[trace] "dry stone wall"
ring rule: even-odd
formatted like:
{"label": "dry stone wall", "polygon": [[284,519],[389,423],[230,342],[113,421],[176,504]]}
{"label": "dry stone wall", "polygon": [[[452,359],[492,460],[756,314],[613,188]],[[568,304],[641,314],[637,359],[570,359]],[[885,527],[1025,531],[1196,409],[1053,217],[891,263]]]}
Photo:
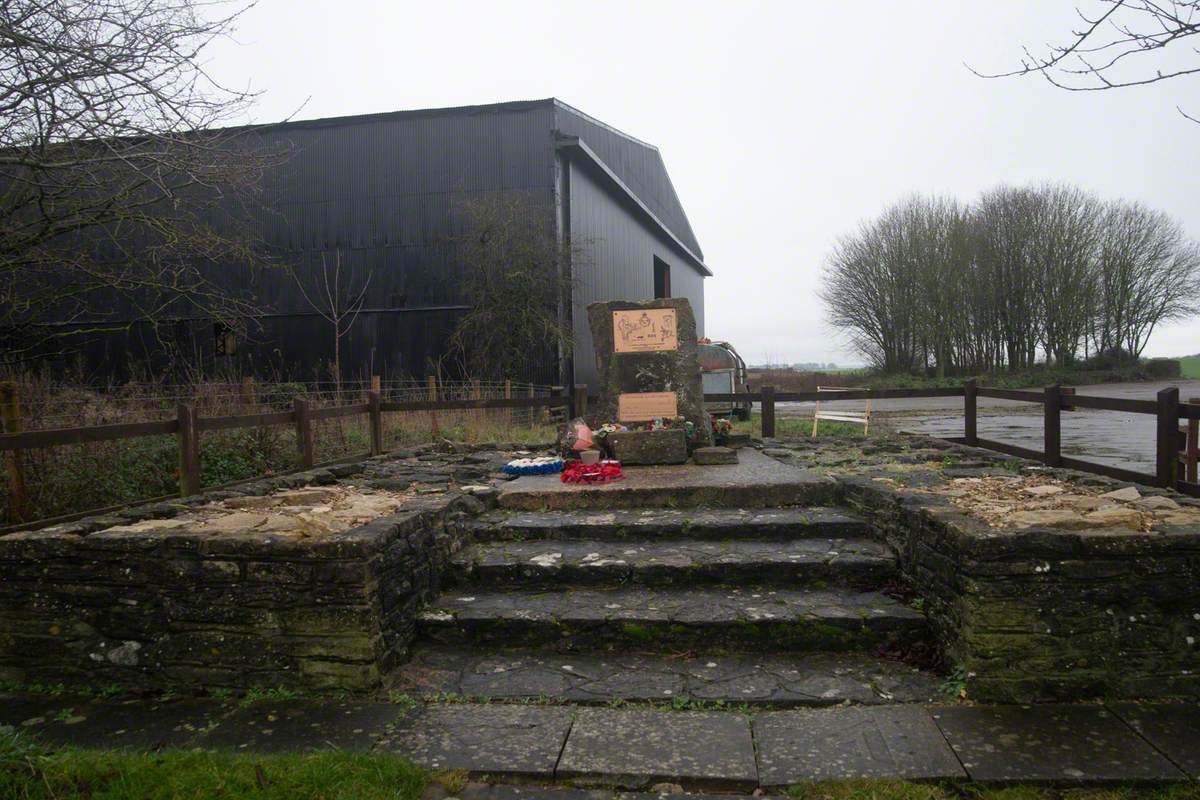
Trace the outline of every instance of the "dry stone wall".
{"label": "dry stone wall", "polygon": [[1109,697],[1200,697],[1200,524],[1164,524],[1146,532],[1115,527],[1069,530],[1033,526],[1022,529],[996,529],[932,492],[899,491],[866,476],[842,476],[850,504],[868,512],[900,557],[903,573],[911,583],[970,698],[987,701],[1021,702]]}
{"label": "dry stone wall", "polygon": [[[19,683],[120,684],[155,688],[284,686],[311,689],[368,689],[377,686],[383,673],[406,656],[419,607],[437,591],[446,564],[465,538],[463,517],[482,509],[484,500],[453,488],[487,478],[505,458],[500,453],[443,454],[418,452],[270,480],[177,503],[160,504],[0,538],[0,679]],[[276,523],[249,522],[283,515],[263,513],[263,494],[305,486],[349,484],[362,488],[385,515],[339,530],[322,529],[299,535]],[[198,525],[182,522],[226,503],[242,522],[222,527],[218,515]],[[390,513],[380,499],[404,492],[403,509]],[[324,506],[303,512],[313,519],[334,517]]]}

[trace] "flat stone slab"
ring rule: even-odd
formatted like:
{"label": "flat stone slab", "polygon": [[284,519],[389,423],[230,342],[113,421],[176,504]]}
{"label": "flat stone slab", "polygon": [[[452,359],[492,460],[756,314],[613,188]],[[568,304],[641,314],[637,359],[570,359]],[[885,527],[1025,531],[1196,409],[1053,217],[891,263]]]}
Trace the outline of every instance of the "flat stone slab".
{"label": "flat stone slab", "polygon": [[516,591],[480,591],[466,587],[442,595],[419,615],[419,625],[426,636],[442,643],[491,642],[506,644],[557,644],[587,650],[613,644],[641,649],[722,647],[827,650],[863,649],[886,639],[916,639],[925,633],[924,615],[882,593],[847,590],[791,590],[768,588],[625,588],[605,590],[582,589],[556,592]]}
{"label": "flat stone slab", "polygon": [[119,748],[154,750],[169,747],[185,747],[219,724],[235,707],[232,703],[198,699],[179,699],[98,703],[74,707],[70,716],[61,715],[36,733],[39,739],[59,746]]}
{"label": "flat stone slab", "polygon": [[1037,782],[1116,783],[1183,780],[1186,776],[1121,720],[1101,706],[1047,704],[1034,706],[947,707],[933,710],[934,719],[972,779],[993,782]]}
{"label": "flat stone slab", "polygon": [[57,715],[65,709],[71,709],[76,706],[86,705],[89,701],[85,698],[65,696],[55,696],[39,694],[0,693],[0,725],[10,726],[21,732],[32,732],[45,726],[54,720]]}
{"label": "flat stone slab", "polygon": [[693,452],[693,460],[698,465],[738,464],[738,451],[732,448],[721,446],[714,447],[704,447],[696,448]]}
{"label": "flat stone slab", "polygon": [[536,651],[480,651],[468,648],[427,645],[418,648],[411,659],[394,676],[395,688],[417,697],[432,699],[446,694],[491,700],[524,700],[545,698],[576,703],[601,704],[618,700],[669,703],[681,700],[722,701],[732,705],[807,706],[930,702],[939,698],[940,678],[907,665],[860,654],[737,655],[690,656],[559,654]]}
{"label": "flat stone slab", "polygon": [[842,509],[789,507],[760,509],[706,508],[682,509],[655,508],[649,509],[572,510],[534,512],[492,511],[473,521],[473,534],[476,541],[547,538],[561,539],[574,538],[613,541],[653,538],[665,539],[680,538],[715,540],[743,539],[770,540],[812,537],[840,537],[861,538],[869,536],[872,529],[863,518]]}
{"label": "flat stone slab", "polygon": [[665,541],[630,541],[544,540],[480,543],[458,553],[453,560],[455,583],[477,586],[514,586],[528,588],[566,584],[633,584],[654,585],[714,584],[739,585],[769,581],[791,586],[819,580],[828,585],[880,586],[893,576],[895,559],[887,545],[869,540],[808,538],[788,541],[724,541],[680,539]]}
{"label": "flat stone slab", "polygon": [[323,702],[292,700],[279,702],[265,701],[252,703],[240,708],[197,741],[197,745],[205,748],[257,752],[306,752],[328,749],[343,749],[364,752],[371,748],[403,713],[402,707],[389,703]]}
{"label": "flat stone slab", "polygon": [[676,712],[633,709],[583,709],[578,712],[557,770],[558,779],[600,782],[635,788],[645,787],[656,782],[669,781],[691,787],[750,789],[757,786],[758,778],[749,722],[744,716],[723,712]]}
{"label": "flat stone slab", "polygon": [[430,769],[447,770],[464,770],[475,775],[494,773],[544,778],[551,778],[572,723],[572,710],[564,707],[543,706],[450,704],[428,706],[418,709],[400,721],[395,732],[380,743],[380,749],[402,756]]}
{"label": "flat stone slab", "polygon": [[624,480],[599,485],[563,483],[558,475],[524,476],[502,484],[497,502],[504,508],[529,510],[550,509],[601,509],[705,505],[750,508],[827,504],[835,501],[838,494],[837,481],[786,465],[753,449],[743,449],[738,464],[707,466],[690,465],[629,467]]}
{"label": "flat stone slab", "polygon": [[1194,779],[1200,779],[1200,706],[1189,704],[1163,704],[1109,703],[1108,708],[1130,725],[1154,746]]}
{"label": "flat stone slab", "polygon": [[962,768],[926,709],[918,706],[885,706],[881,707],[772,712],[756,715],[753,722],[761,783],[765,786],[782,786],[803,781],[840,780],[855,778],[892,777],[918,779],[963,777]]}
{"label": "flat stone slab", "polygon": [[[654,792],[639,792],[594,788],[550,788],[534,785],[518,785],[475,783],[469,783],[456,796],[462,800],[664,800],[665,794]],[[725,794],[689,793],[682,800],[737,800],[736,796]]]}

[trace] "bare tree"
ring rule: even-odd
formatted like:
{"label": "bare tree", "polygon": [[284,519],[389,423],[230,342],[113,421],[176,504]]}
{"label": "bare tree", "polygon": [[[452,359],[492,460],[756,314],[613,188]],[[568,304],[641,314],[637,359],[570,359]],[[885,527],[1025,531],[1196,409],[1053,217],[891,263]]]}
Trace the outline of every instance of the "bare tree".
{"label": "bare tree", "polygon": [[474,200],[460,207],[465,231],[459,239],[461,259],[465,269],[463,287],[469,309],[460,319],[451,338],[451,351],[465,373],[479,379],[532,378],[533,370],[554,354],[570,352],[573,336],[564,308],[570,306],[572,295],[571,263],[587,256],[582,245],[557,240],[552,209],[525,193],[495,193]]}
{"label": "bare tree", "polygon": [[911,218],[902,204],[888,209],[876,220],[861,225],[858,231],[839,240],[826,265],[821,296],[829,310],[831,324],[846,335],[851,345],[876,367],[887,372],[905,372],[917,364],[921,338],[918,265],[911,252]]}
{"label": "bare tree", "polygon": [[1032,256],[1036,199],[1031,190],[1002,187],[985,193],[974,207],[974,246],[982,278],[988,290],[995,336],[1003,351],[1003,362],[1013,371],[1033,365],[1041,335],[1039,280]]}
{"label": "bare tree", "polygon": [[372,276],[370,272],[360,282],[356,270],[349,268],[343,274],[341,254],[337,251],[331,272],[326,256],[322,252],[320,274],[315,276],[313,288],[306,287],[304,276],[293,266],[289,271],[306,302],[317,314],[329,324],[333,348],[333,360],[331,366],[331,376],[334,381],[336,394],[340,396],[342,375],[340,357],[341,341],[352,329],[363,307]]}
{"label": "bare tree", "polygon": [[1049,364],[1071,365],[1091,342],[1105,356],[1136,360],[1159,323],[1200,315],[1200,247],[1186,239],[1180,226],[1166,215],[1124,202],[1105,204],[1078,188],[1053,184],[1020,188],[1003,187],[986,192],[971,209],[948,198],[912,197],[884,211],[880,217],[839,241],[829,260],[821,293],[833,325],[847,335],[851,344],[875,366],[890,373],[935,367],[940,376],[953,369],[990,371],[1004,366],[1014,371],[1034,366],[1043,351]]}
{"label": "bare tree", "polygon": [[58,347],[68,336],[124,328],[134,323],[194,317],[240,320],[255,316],[255,307],[228,294],[210,275],[212,267],[262,263],[239,205],[251,201],[263,167],[281,161],[283,153],[262,151],[253,128],[217,128],[244,115],[255,94],[218,85],[203,68],[202,53],[212,41],[229,33],[244,8],[216,0],[0,0],[0,338],[10,359],[36,347]]}
{"label": "bare tree", "polygon": [[1187,240],[1179,223],[1162,213],[1147,208],[1140,204],[1119,201],[1108,204],[1104,212],[1098,249],[1099,275],[1093,339],[1098,352],[1135,358],[1141,355],[1151,334],[1160,323],[1195,316],[1200,310],[1200,251],[1195,243]]}
{"label": "bare tree", "polygon": [[1032,233],[1029,252],[1031,274],[1037,276],[1041,343],[1049,360],[1060,366],[1072,365],[1087,333],[1094,303],[1098,276],[1096,253],[1101,206],[1097,199],[1077,188],[1063,185],[1047,185],[1031,191],[1030,220]]}
{"label": "bare tree", "polygon": [[[1200,0],[1096,0],[1088,10],[1076,9],[1080,22],[1062,44],[1052,45],[1037,54],[1026,45],[1019,69],[989,74],[971,70],[984,77],[1006,77],[1039,74],[1056,87],[1072,91],[1096,91],[1141,86],[1169,79],[1200,73],[1200,50],[1183,41],[1200,33]],[[1179,108],[1180,113],[1193,121],[1200,121]]]}

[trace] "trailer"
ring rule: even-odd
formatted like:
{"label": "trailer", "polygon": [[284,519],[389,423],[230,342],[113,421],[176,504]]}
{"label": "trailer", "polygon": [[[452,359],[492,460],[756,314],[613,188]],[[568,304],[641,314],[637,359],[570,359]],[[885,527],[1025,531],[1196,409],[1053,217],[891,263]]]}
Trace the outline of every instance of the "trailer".
{"label": "trailer", "polygon": [[[715,342],[707,338],[698,339],[698,353],[702,376],[704,394],[744,394],[749,392],[745,362],[730,343],[722,341]],[[733,417],[744,421],[750,418],[752,402],[711,402],[705,404],[706,410],[714,416]]]}

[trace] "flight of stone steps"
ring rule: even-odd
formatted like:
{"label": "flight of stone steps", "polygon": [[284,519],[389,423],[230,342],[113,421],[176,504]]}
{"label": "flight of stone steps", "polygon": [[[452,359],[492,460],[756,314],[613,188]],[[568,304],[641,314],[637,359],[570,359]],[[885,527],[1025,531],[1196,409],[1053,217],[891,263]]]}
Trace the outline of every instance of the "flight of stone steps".
{"label": "flight of stone steps", "polygon": [[601,704],[646,701],[689,707],[732,705],[807,706],[927,701],[938,696],[938,678],[893,656],[919,648],[927,635],[923,615],[886,591],[896,585],[895,558],[863,519],[836,508],[785,507],[750,509],[688,508],[537,511],[494,510],[475,520],[474,543],[456,555],[449,589],[423,612],[413,658],[397,675],[397,686],[418,696]]}

